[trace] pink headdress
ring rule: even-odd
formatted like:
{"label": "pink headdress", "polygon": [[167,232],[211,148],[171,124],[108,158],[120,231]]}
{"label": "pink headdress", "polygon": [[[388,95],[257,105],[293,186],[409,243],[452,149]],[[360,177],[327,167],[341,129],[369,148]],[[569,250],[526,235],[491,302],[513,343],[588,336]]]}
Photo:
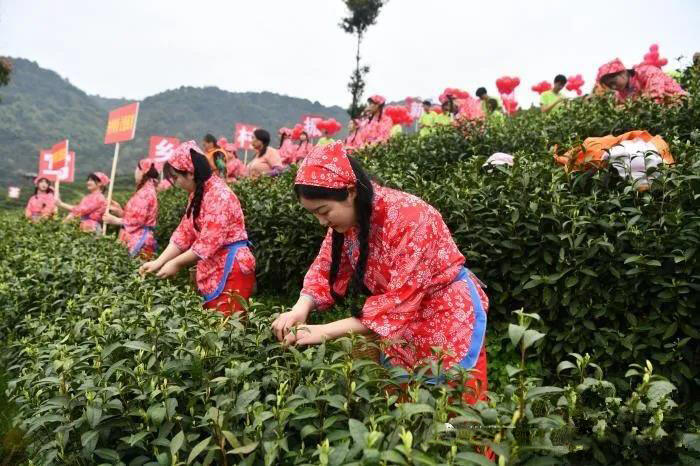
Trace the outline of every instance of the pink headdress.
{"label": "pink headdress", "polygon": [[335,189],[340,189],[354,186],[357,180],[342,142],[338,141],[327,145],[315,148],[302,162],[296,175],[295,184],[300,185],[307,185]]}

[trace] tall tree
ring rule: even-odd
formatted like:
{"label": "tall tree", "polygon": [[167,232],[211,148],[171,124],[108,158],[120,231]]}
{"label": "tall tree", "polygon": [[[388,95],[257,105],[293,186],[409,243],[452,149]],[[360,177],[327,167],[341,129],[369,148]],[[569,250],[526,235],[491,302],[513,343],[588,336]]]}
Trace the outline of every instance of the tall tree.
{"label": "tall tree", "polygon": [[343,0],[348,10],[348,15],[341,20],[340,27],[347,33],[356,35],[357,39],[356,58],[356,65],[351,77],[348,87],[352,96],[352,102],[348,112],[352,118],[358,117],[364,108],[361,100],[365,85],[364,78],[370,69],[368,66],[360,64],[361,57],[360,50],[362,40],[369,26],[375,24],[381,8],[386,4],[388,0]]}
{"label": "tall tree", "polygon": [[9,84],[10,75],[12,67],[12,65],[9,59],[0,56],[0,86],[4,86]]}

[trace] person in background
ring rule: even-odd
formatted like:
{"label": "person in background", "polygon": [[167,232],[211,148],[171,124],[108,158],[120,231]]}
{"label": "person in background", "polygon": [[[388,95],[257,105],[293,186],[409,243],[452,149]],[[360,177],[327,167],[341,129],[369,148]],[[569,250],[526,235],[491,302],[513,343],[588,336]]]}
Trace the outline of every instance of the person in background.
{"label": "person in background", "polygon": [[193,140],[179,144],[170,160],[164,165],[164,174],[177,187],[189,192],[187,207],[179,225],[172,234],[168,246],[158,258],[139,267],[139,274],[154,274],[159,278],[170,278],[183,268],[196,263],[196,284],[204,300],[204,308],[214,310],[226,315],[244,310],[243,304],[252,294],[255,284],[255,259],[249,248],[244,216],[238,199],[222,178],[213,175],[207,159]]}
{"label": "person in background", "polygon": [[650,65],[639,64],[632,69],[627,69],[618,58],[599,67],[596,81],[604,87],[615,91],[618,101],[643,97],[649,98],[660,104],[672,103],[687,94],[677,82],[663,72],[660,68]]}
{"label": "person in background", "polygon": [[53,190],[48,179],[44,177],[38,177],[34,180],[35,190],[34,195],[31,196],[25,209],[25,217],[32,222],[37,222],[43,219],[51,218],[57,212],[56,202]]}
{"label": "person in background", "polygon": [[344,141],[344,144],[347,150],[351,151],[357,148],[359,144],[359,140],[357,137],[359,132],[360,126],[359,120],[354,118],[348,122],[348,135]]}
{"label": "person in background", "polygon": [[426,136],[432,132],[432,128],[435,124],[438,115],[432,108],[432,102],[429,100],[423,100],[423,113],[419,120],[419,136]]}
{"label": "person in background", "polygon": [[297,163],[304,159],[309,153],[313,150],[314,146],[309,140],[308,134],[303,130],[299,135],[299,142],[296,147],[295,152],[295,163]]}
{"label": "person in background", "polygon": [[498,102],[495,98],[489,98],[486,102],[487,115],[487,119],[490,123],[498,125],[504,123],[506,118],[504,114],[499,107]]}
{"label": "person in background", "polygon": [[[224,150],[226,157],[226,179],[227,183],[234,182],[238,179],[245,177],[246,168],[244,163],[237,156],[235,144],[229,142],[224,139],[219,141],[219,147]],[[225,144],[221,143],[225,141]]]}
{"label": "person in background", "polygon": [[540,97],[541,110],[544,114],[555,109],[562,108],[562,104],[566,101],[566,97],[560,93],[566,85],[567,79],[564,75],[560,74],[554,78],[553,89],[543,92]]}
{"label": "person in background", "polygon": [[203,139],[203,146],[205,150],[205,155],[213,172],[224,179],[226,179],[226,155],[224,150],[219,146],[215,137],[211,134],[206,134]]}
{"label": "person in background", "polygon": [[[328,229],[319,253],[306,275],[300,297],[290,311],[281,314],[272,324],[272,330],[278,339],[286,344],[313,345],[353,333],[362,334],[374,333],[387,343],[384,360],[385,365],[401,366],[409,370],[441,357],[445,370],[457,367],[473,370],[464,399],[472,403],[483,398],[487,385],[485,339],[488,299],[478,279],[464,266],[465,258],[459,251],[438,210],[413,195],[383,187],[372,181],[357,161],[349,157],[340,142],[316,149],[299,167],[294,188],[300,203]],[[327,310],[352,292],[367,295],[362,308],[347,318],[319,325],[306,324],[310,312]],[[441,356],[436,355],[436,346],[444,351]]]}
{"label": "person in background", "polygon": [[255,156],[252,161],[248,163],[247,170],[248,177],[257,178],[263,175],[273,175],[280,172],[284,167],[281,158],[276,148],[269,147],[270,141],[270,136],[269,132],[263,129],[256,129],[253,134],[252,146],[255,151]]}
{"label": "person in background", "polygon": [[80,217],[80,229],[86,232],[90,232],[98,234],[102,232],[101,222],[106,209],[106,199],[103,193],[105,187],[109,185],[110,179],[102,172],[93,172],[88,177],[86,183],[88,194],[84,196],[78,205],[71,205],[63,202],[57,197],[57,206],[70,211],[63,221],[65,223],[75,218]]}
{"label": "person in background", "polygon": [[360,127],[357,136],[359,140],[360,147],[380,143],[386,141],[390,138],[392,128],[394,125],[392,120],[388,115],[384,114],[384,109],[386,100],[383,96],[375,95],[367,99],[368,104],[366,110],[368,116],[364,123]]}
{"label": "person in background", "polygon": [[496,102],[499,109],[501,109],[500,102],[495,98],[489,96],[485,87],[479,87],[476,91],[477,98],[481,100],[482,104],[482,109],[484,114],[488,114],[488,105],[489,99],[494,99]]}
{"label": "person in background", "polygon": [[138,163],[134,172],[134,178],[136,185],[136,191],[131,197],[122,210],[117,203],[110,210],[115,213],[106,212],[103,216],[103,221],[108,224],[121,226],[119,240],[126,246],[131,257],[141,256],[145,259],[150,259],[157,250],[157,244],[154,234],[158,211],[158,202],[156,189],[160,176],[153,159],[143,159]]}
{"label": "person in background", "polygon": [[280,143],[278,151],[283,164],[286,165],[290,165],[296,162],[296,147],[291,137],[292,133],[292,129],[285,127],[280,128],[278,132]]}
{"label": "person in background", "polygon": [[316,145],[317,146],[323,146],[331,143],[336,141],[330,135],[326,129],[322,130],[323,135],[322,136],[318,141]]}

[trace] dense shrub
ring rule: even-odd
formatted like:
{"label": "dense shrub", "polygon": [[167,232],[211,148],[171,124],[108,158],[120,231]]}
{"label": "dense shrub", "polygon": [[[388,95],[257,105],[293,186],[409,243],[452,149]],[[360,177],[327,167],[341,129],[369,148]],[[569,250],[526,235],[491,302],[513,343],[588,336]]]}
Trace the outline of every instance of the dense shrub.
{"label": "dense shrub", "polygon": [[[603,373],[588,355],[571,355],[556,369],[564,377],[560,386],[543,386],[541,380],[526,371],[526,355],[548,338],[539,329],[539,316],[518,312],[507,338],[518,347],[520,364],[507,368],[511,384],[491,394],[491,401],[471,407],[460,403],[459,389],[426,384],[421,371],[412,376],[405,390],[399,387],[400,368],[389,372],[372,362],[352,358],[356,337],[305,349],[283,350],[268,330],[271,317],[281,308],[272,304],[252,303],[247,324],[202,311],[199,299],[182,281],[173,283],[138,277],[124,250],[110,239],[99,239],[53,223],[33,225],[5,214],[0,232],[0,253],[8,259],[0,267],[3,351],[0,360],[7,369],[8,393],[17,410],[16,429],[1,433],[0,452],[6,459],[30,459],[33,463],[161,465],[183,464],[490,464],[478,451],[488,446],[510,464],[641,464],[698,460],[698,436],[682,417],[673,399],[674,385],[654,374],[651,364],[632,367],[622,389],[603,379]],[[19,444],[27,447],[22,453],[5,448]]]}
{"label": "dense shrub", "polygon": [[[425,139],[406,135],[360,154],[368,168],[389,185],[417,194],[440,210],[470,266],[488,286],[491,301],[489,342],[498,342],[503,335],[512,310],[523,307],[541,315],[551,337],[542,348],[542,365],[550,368],[571,352],[592,353],[615,381],[621,382],[628,360],[648,359],[679,386],[683,402],[690,402],[700,376],[700,322],[693,316],[700,304],[700,271],[698,267],[700,236],[700,95],[695,94],[680,105],[664,108],[647,101],[635,101],[618,108],[611,100],[576,100],[554,115],[528,111],[499,125],[479,125],[441,131]],[[294,293],[300,288],[303,274],[315,256],[324,233],[312,217],[304,213],[292,193],[294,170],[277,177],[237,183],[233,187],[243,204],[248,230],[255,247],[260,291],[276,294]],[[568,147],[588,137],[633,130],[642,128],[665,137],[678,164],[661,170],[661,176],[649,192],[640,193],[610,172],[567,174],[552,161],[551,146]],[[159,234],[164,242],[174,227],[186,200],[183,194],[172,192],[163,196]],[[516,154],[516,167],[487,174],[481,167],[485,157],[500,150]]]}

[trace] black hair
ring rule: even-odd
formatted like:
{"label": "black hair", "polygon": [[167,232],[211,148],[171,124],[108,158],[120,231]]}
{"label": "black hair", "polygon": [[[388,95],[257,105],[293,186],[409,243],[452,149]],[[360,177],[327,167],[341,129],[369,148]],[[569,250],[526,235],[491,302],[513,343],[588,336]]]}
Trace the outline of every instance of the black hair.
{"label": "black hair", "polygon": [[288,135],[287,133],[282,133],[280,137],[279,147],[281,150],[283,143],[284,145],[285,140],[287,139]]}
{"label": "black hair", "polygon": [[299,143],[298,144],[300,147],[302,143],[306,143],[308,146],[309,142],[309,136],[307,132],[306,131],[302,131],[299,136],[304,135],[306,136],[306,140],[304,141],[301,140],[301,136],[299,139]]}
{"label": "black hair", "polygon": [[[197,223],[197,219],[200,214],[204,191],[204,184],[212,175],[212,170],[206,157],[202,154],[193,149],[190,149],[190,155],[194,169],[194,181],[196,186],[192,200],[188,206],[186,213],[188,217],[192,216],[194,228],[199,232],[199,227]],[[166,179],[173,185],[172,178],[176,175],[183,176],[188,172],[174,168],[169,162],[166,162],[163,169]]]}
{"label": "black hair", "polygon": [[144,186],[147,181],[151,180],[156,180],[160,177],[158,171],[152,163],[148,170],[144,172],[139,161],[138,167],[143,173],[141,181],[137,186],[137,190]]}
{"label": "black hair", "polygon": [[209,133],[204,136],[203,140],[206,142],[212,143],[215,147],[219,147],[216,138],[210,133]]}
{"label": "black hair", "polygon": [[269,132],[263,129],[256,129],[253,133],[255,138],[262,142],[263,146],[258,155],[258,157],[264,156],[269,145],[270,141],[270,136]]}
{"label": "black hair", "polygon": [[476,91],[476,95],[479,99],[480,98],[488,93],[485,87],[479,87]]}
{"label": "black hair", "polygon": [[429,100],[425,100],[421,103],[424,105],[432,105],[432,102]]}
{"label": "black hair", "polygon": [[94,173],[92,173],[88,175],[87,179],[92,181],[97,184],[97,185],[101,191],[104,191],[104,186],[101,185],[101,181],[99,177]]}
{"label": "black hair", "polygon": [[498,108],[498,101],[494,98],[488,98],[486,102],[486,106],[489,113],[491,113],[497,110]]}
{"label": "black hair", "polygon": [[[377,121],[380,121],[383,115],[383,113],[385,105],[384,103],[380,104],[378,104],[375,102],[370,99],[372,98],[367,98],[368,102],[377,104],[379,107],[379,111],[377,114],[378,116]],[[373,121],[375,115],[374,114],[370,116],[369,121],[369,122]]]}
{"label": "black hair", "polygon": [[[370,220],[373,206],[374,192],[370,177],[364,170],[358,161],[348,155],[352,169],[357,179],[356,185],[356,196],[354,202],[354,208],[358,226],[359,254],[352,281],[353,287],[361,293],[367,295],[371,294],[364,281],[369,251]],[[347,188],[335,189],[299,184],[294,186],[294,191],[298,199],[302,197],[313,200],[323,199],[337,201],[343,201],[347,199],[349,193]],[[345,237],[343,233],[332,230],[332,251],[330,271],[328,281],[332,297],[339,303],[344,298],[334,291],[334,286],[341,263],[343,245]],[[353,315],[357,317],[360,315],[360,310],[353,309]]]}
{"label": "black hair", "polygon": [[564,75],[560,74],[558,74],[554,79],[554,83],[557,84],[561,84],[562,86],[566,85],[567,81],[567,79]]}
{"label": "black hair", "polygon": [[[452,115],[457,114],[459,109],[458,109],[454,102],[454,98],[450,95],[448,95],[446,100],[442,103],[441,107],[442,107],[444,111]],[[447,106],[447,108],[444,107]]]}
{"label": "black hair", "polygon": [[52,193],[54,192],[50,184],[50,182],[47,178],[43,177],[40,177],[36,182],[36,186],[35,188],[34,195],[37,195],[39,191],[39,183],[42,181],[46,181],[48,185],[46,192],[48,193]]}

